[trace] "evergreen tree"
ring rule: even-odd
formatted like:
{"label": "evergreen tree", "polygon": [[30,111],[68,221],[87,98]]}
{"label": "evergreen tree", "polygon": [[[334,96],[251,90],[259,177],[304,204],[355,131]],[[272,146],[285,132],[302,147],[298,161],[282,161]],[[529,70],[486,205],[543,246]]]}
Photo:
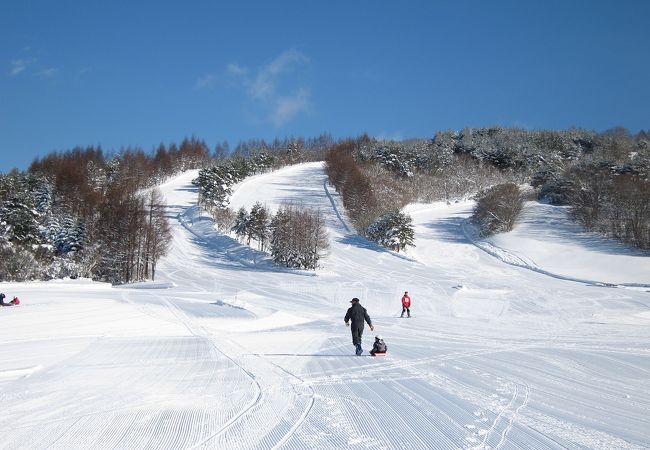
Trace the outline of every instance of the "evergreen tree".
{"label": "evergreen tree", "polygon": [[243,206],[238,210],[232,230],[236,235],[239,240],[243,240],[243,238],[250,235],[249,231],[250,225],[250,217],[247,211]]}
{"label": "evergreen tree", "polygon": [[264,251],[265,245],[269,236],[269,214],[268,209],[261,205],[262,204],[257,201],[251,209],[249,220],[249,242],[251,237],[257,241],[260,250]]}
{"label": "evergreen tree", "polygon": [[271,234],[270,239],[270,246],[272,259],[277,264],[281,264],[290,267],[292,258],[291,255],[291,244],[290,239],[292,232],[290,227],[291,223],[289,213],[285,207],[281,207],[272,218],[270,225]]}
{"label": "evergreen tree", "polygon": [[43,238],[39,221],[40,216],[31,203],[30,199],[20,193],[16,193],[13,197],[3,203],[0,207],[0,222],[3,225],[5,237],[10,241],[26,245],[39,244],[43,242]]}
{"label": "evergreen tree", "polygon": [[57,228],[53,237],[53,243],[56,251],[60,254],[65,254],[82,250],[84,248],[86,235],[84,224],[78,219],[74,219],[71,217],[65,217],[60,224],[57,220],[56,222]]}
{"label": "evergreen tree", "polygon": [[367,233],[369,238],[383,246],[398,252],[405,249],[408,246],[414,246],[414,231],[412,225],[412,218],[408,215],[398,211],[394,211],[381,216],[379,219],[369,226]]}

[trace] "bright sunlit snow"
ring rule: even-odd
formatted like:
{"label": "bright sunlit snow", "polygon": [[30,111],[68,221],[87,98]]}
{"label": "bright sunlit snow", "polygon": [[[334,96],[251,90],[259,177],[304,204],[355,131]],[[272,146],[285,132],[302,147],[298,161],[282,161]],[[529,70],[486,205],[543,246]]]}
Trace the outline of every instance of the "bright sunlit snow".
{"label": "bright sunlit snow", "polygon": [[[318,272],[277,268],[267,255],[216,232],[207,214],[196,207],[197,192],[190,182],[197,172],[183,174],[162,186],[175,236],[170,253],[159,265],[155,282],[119,287],[85,281],[0,284],[7,297],[20,296],[21,306],[0,308],[0,411],[3,421],[0,445],[2,449],[87,448],[153,449],[212,448],[360,448],[520,449],[571,448],[632,449],[650,447],[650,258],[583,231],[568,220],[564,208],[528,203],[522,223],[512,232],[483,241],[475,238],[466,218],[471,214],[472,203],[411,205],[407,209],[414,219],[417,246],[404,254],[392,253],[354,234],[337,194],[327,183],[321,163],[309,163],[250,178],[239,185],[231,199],[231,208],[250,207],[258,200],[274,210],[283,202],[301,203],[321,209],[326,218],[331,247]],[[374,334],[366,326],[363,356],[357,357],[343,319],[351,297],[359,297],[377,326]],[[384,359],[367,355],[375,333],[382,334],[390,350]],[[407,289],[413,300],[411,319],[400,319],[400,296]]]}

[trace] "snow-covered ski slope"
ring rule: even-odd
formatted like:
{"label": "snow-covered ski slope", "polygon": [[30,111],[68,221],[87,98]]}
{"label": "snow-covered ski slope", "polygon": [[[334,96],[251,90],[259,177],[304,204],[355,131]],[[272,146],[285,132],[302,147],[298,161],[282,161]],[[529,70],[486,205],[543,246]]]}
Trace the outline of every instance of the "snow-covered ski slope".
{"label": "snow-covered ski slope", "polygon": [[[409,206],[416,226],[417,247],[404,254],[391,253],[353,234],[337,195],[328,185],[319,162],[287,168],[243,181],[231,199],[234,209],[260,201],[274,210],[282,202],[302,203],[322,210],[329,228],[331,248],[317,273],[276,268],[263,254],[213,230],[212,223],[195,205],[196,192],[189,182],[196,173],[186,173],[163,186],[175,235],[171,252],[159,265],[156,282],[118,288],[81,281],[0,285],[2,292],[23,299],[21,307],[0,309],[0,413],[3,419],[1,449],[87,448],[154,449],[212,448],[219,449],[274,448],[542,449],[567,448],[633,449],[650,447],[650,326],[649,259],[583,235],[536,231],[533,225],[553,219],[556,230],[571,227],[558,210],[532,206],[520,229],[491,240],[492,254],[474,245],[462,225],[472,208],[470,203]],[[390,349],[387,358],[367,357],[373,334],[366,327],[363,356],[356,357],[343,317],[352,297],[359,297]],[[636,288],[612,287],[563,279],[528,269],[526,265],[571,278],[637,284]],[[400,296],[407,289],[413,300],[412,319],[400,319]],[[510,264],[509,255],[518,257],[522,267]]]}

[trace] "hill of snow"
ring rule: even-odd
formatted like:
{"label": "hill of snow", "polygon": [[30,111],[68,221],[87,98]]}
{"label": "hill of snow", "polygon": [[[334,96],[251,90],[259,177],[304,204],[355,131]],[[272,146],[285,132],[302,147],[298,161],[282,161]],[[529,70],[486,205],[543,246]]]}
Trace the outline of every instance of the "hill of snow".
{"label": "hill of snow", "polygon": [[[174,240],[169,255],[160,262],[155,282],[116,288],[86,281],[0,284],[0,291],[21,297],[22,306],[0,308],[0,407],[5,423],[0,439],[1,448],[319,448],[532,448],[647,448],[650,444],[648,413],[650,409],[650,306],[648,258],[587,234],[571,225],[562,209],[530,203],[523,223],[513,232],[475,243],[466,224],[472,203],[409,205],[416,230],[416,247],[401,255],[388,251],[354,234],[336,193],[328,185],[320,163],[308,163],[248,179],[238,186],[230,202],[234,209],[260,201],[274,210],[283,202],[303,203],[321,209],[327,221],[331,248],[317,273],[276,268],[266,255],[216,232],[210,219],[196,205],[196,191],[190,182],[197,172],[187,172],[162,186],[172,223]],[[386,358],[356,357],[343,317],[352,297],[359,297],[390,348]],[[411,294],[413,319],[400,319],[400,296],[406,289]],[[636,284],[635,289],[600,286],[589,281]],[[366,327],[363,346],[368,351],[373,333]]]}

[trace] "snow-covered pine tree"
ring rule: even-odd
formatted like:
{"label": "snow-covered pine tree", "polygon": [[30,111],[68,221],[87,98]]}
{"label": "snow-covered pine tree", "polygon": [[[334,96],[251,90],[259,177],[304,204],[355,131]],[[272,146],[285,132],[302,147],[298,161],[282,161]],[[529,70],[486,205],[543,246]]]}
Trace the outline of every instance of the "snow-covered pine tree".
{"label": "snow-covered pine tree", "polygon": [[249,235],[250,217],[245,207],[242,207],[238,210],[232,230],[240,241],[245,237]]}
{"label": "snow-covered pine tree", "polygon": [[199,189],[199,203],[209,210],[213,210],[215,208],[226,207],[229,201],[228,198],[232,194],[231,185],[234,184],[234,178],[227,168],[222,166],[217,166],[200,170],[199,175],[193,182]]}
{"label": "snow-covered pine tree", "polygon": [[250,161],[250,173],[260,173],[264,172],[270,168],[273,164],[274,159],[272,155],[269,154],[265,151],[261,151],[251,156]]}
{"label": "snow-covered pine tree", "polygon": [[429,159],[425,161],[425,168],[432,172],[449,166],[452,164],[455,150],[457,134],[454,130],[447,130],[446,131],[438,132],[428,147],[431,151]]}
{"label": "snow-covered pine tree", "polygon": [[279,208],[275,215],[272,218],[270,225],[271,234],[270,239],[270,251],[274,263],[284,265],[290,268],[293,261],[290,238],[292,231],[290,227],[291,222],[289,213],[285,206]]}
{"label": "snow-covered pine tree", "polygon": [[35,209],[40,214],[45,214],[49,212],[52,206],[52,198],[53,186],[46,178],[32,175],[28,175],[26,179]]}
{"label": "snow-covered pine tree", "polygon": [[29,197],[20,193],[15,193],[15,195],[0,205],[0,222],[4,223],[6,237],[10,241],[26,245],[42,243],[43,239],[39,221],[40,215],[33,205]]}
{"label": "snow-covered pine tree", "polygon": [[70,244],[72,239],[71,232],[74,225],[74,221],[70,216],[64,217],[59,221],[57,221],[58,228],[53,240],[54,248],[59,255],[64,255],[70,251]]}
{"label": "snow-covered pine tree", "polygon": [[408,246],[414,246],[414,232],[410,215],[402,213],[398,211],[393,211],[383,215],[368,227],[367,233],[369,238],[383,246],[398,252],[405,249]]}

